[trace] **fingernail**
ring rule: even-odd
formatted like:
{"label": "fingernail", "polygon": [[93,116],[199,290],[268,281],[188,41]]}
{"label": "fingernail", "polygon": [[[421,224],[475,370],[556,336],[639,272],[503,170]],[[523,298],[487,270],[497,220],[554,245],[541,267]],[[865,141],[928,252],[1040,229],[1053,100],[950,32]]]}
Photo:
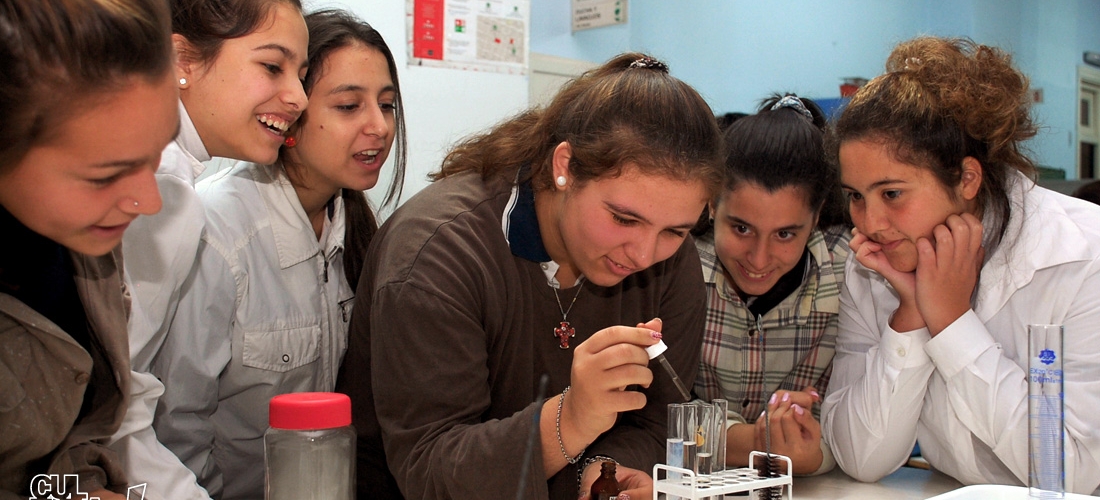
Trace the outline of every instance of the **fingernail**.
{"label": "fingernail", "polygon": [[783,402],[786,402],[790,400],[790,395],[789,393],[785,393],[782,399]]}
{"label": "fingernail", "polygon": [[764,412],[763,410],[758,418],[763,418],[766,414],[766,409]]}
{"label": "fingernail", "polygon": [[811,390],[810,393],[814,398],[820,399],[820,394],[815,390]]}
{"label": "fingernail", "polygon": [[804,415],[804,410],[801,406],[797,404],[793,404],[792,407],[796,413],[796,414],[800,415]]}
{"label": "fingernail", "polygon": [[657,321],[663,325],[663,321],[661,318],[657,317],[654,318],[650,321]]}
{"label": "fingernail", "polygon": [[631,497],[626,493],[621,493],[617,495],[618,500],[630,500]]}
{"label": "fingernail", "polygon": [[661,340],[663,336],[661,332],[655,331],[651,331],[650,334],[653,339],[657,340]]}
{"label": "fingernail", "polygon": [[775,404],[775,403],[777,399],[777,394],[773,393],[770,399],[768,404],[770,405]]}

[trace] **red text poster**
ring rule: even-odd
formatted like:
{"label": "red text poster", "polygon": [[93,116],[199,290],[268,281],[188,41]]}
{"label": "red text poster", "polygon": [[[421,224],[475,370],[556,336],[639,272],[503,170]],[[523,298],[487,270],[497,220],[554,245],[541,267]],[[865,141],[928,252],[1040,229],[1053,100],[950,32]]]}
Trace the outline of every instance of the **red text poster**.
{"label": "red text poster", "polygon": [[444,0],[417,0],[414,5],[413,12],[412,38],[413,48],[413,56],[417,58],[443,60]]}

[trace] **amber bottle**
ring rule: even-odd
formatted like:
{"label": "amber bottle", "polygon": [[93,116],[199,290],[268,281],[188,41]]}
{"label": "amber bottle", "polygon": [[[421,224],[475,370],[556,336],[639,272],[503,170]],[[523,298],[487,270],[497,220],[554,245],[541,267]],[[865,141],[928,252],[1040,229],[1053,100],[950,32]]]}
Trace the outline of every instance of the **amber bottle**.
{"label": "amber bottle", "polygon": [[590,492],[590,500],[615,500],[620,491],[619,485],[616,478],[616,463],[608,461],[603,461],[601,465],[601,474],[592,485]]}

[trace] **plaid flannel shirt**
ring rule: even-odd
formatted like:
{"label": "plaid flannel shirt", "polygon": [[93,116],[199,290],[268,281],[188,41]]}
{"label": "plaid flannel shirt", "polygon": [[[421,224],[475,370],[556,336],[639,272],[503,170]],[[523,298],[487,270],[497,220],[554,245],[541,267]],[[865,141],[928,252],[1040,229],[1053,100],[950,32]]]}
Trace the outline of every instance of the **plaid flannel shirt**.
{"label": "plaid flannel shirt", "polygon": [[[829,380],[837,333],[839,300],[851,235],[848,227],[836,226],[823,231],[815,229],[807,242],[810,257],[804,282],[797,290],[758,319],[764,335],[757,335],[757,320],[735,291],[715,253],[713,231],[696,239],[708,293],[708,300],[700,370],[694,386],[695,394],[706,401],[724,397],[729,403],[728,419],[733,423],[754,422],[773,392],[779,389],[794,391],[813,385],[823,396]],[[815,404],[812,414],[820,420],[820,408]],[[766,362],[767,374],[760,367]]]}

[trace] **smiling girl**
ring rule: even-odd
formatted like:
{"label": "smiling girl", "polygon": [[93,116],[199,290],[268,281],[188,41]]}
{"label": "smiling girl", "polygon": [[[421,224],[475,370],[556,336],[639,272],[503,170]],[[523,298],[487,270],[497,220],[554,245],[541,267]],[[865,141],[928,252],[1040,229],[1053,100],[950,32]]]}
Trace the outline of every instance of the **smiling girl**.
{"label": "smiling girl", "polygon": [[[173,43],[176,56],[175,81],[179,91],[179,135],[165,150],[155,177],[166,207],[155,217],[139,219],[125,237],[127,279],[132,286],[133,308],[129,323],[134,385],[133,405],[112,447],[129,457],[128,464],[149,464],[129,472],[171,499],[209,498],[195,483],[195,479],[158,441],[150,426],[159,395],[165,388],[150,372],[152,360],[165,340],[184,282],[193,267],[205,222],[202,205],[194,190],[194,183],[212,157],[224,157],[267,164],[275,161],[289,126],[300,116],[307,103],[300,79],[304,77],[308,36],[298,0],[171,0]],[[178,449],[176,443],[165,443],[172,449]]]}
{"label": "smiling girl", "polygon": [[127,301],[122,283],[120,243],[124,232],[138,216],[156,213],[162,206],[154,178],[162,150],[176,134],[178,124],[167,7],[155,0],[45,0],[37,2],[2,0],[0,8],[0,114],[0,135],[6,138],[0,145],[0,229],[5,239],[0,248],[0,497],[7,499],[50,494],[48,490],[29,491],[33,478],[41,474],[65,479],[60,493],[122,500],[129,482],[119,457],[105,446],[106,439],[122,425],[131,385],[126,332]]}
{"label": "smiling girl", "polygon": [[207,227],[198,251],[196,271],[186,284],[166,342],[154,361],[153,371],[167,386],[155,422],[158,434],[178,445],[176,449],[209,488],[221,480],[222,498],[263,498],[263,435],[268,425],[267,401],[275,395],[293,392],[332,391],[347,344],[347,326],[366,248],[378,225],[362,191],[374,187],[397,138],[393,196],[403,177],[405,144],[399,85],[393,55],[377,31],[342,11],[322,11],[305,16],[311,39],[305,89],[311,100],[309,109],[292,129],[279,160],[270,165],[243,162],[199,183],[197,189],[207,213]]}
{"label": "smiling girl", "polygon": [[814,101],[787,94],[766,99],[757,114],[739,119],[725,132],[726,160],[724,188],[710,206],[714,227],[696,240],[708,292],[708,310],[700,372],[694,390],[703,399],[723,398],[729,400],[727,465],[747,466],[750,452],[765,449],[766,428],[762,410],[770,408],[771,451],[792,458],[794,473],[805,474],[828,471],[834,464],[828,446],[822,441],[816,406],[828,385],[836,336],[840,289],[850,236],[844,217],[835,171],[828,163],[823,144],[825,117]]}
{"label": "smiling girl", "polygon": [[[683,400],[667,374],[651,372],[645,347],[667,340],[666,356],[690,385],[698,366],[704,297],[698,258],[687,233],[718,186],[720,137],[710,108],[692,88],[669,75],[666,65],[641,54],[623,54],[572,82],[544,109],[532,109],[461,145],[448,155],[437,180],[398,209],[376,235],[364,265],[340,388],[352,397],[354,425],[359,433],[359,481],[363,498],[515,498],[523,474],[529,478],[521,491],[524,498],[576,498],[579,474],[582,492],[595,480],[603,460],[619,460],[620,498],[653,496],[648,471],[664,454],[666,404]],[[540,376],[547,373],[550,399],[535,403]],[[523,462],[528,446],[540,459]],[[379,490],[384,483],[401,489]]]}
{"label": "smiling girl", "polygon": [[896,47],[887,62],[887,72],[858,90],[836,124],[836,152],[855,230],[841,300],[840,322],[833,376],[822,411],[824,432],[842,469],[859,480],[874,481],[898,469],[908,458],[916,440],[929,464],[965,483],[1028,484],[1027,324],[1063,324],[1065,329],[1065,482],[1067,491],[1090,493],[1100,485],[1100,439],[1095,416],[1100,410],[1100,356],[1100,207],[1044,189],[1033,182],[1034,162],[1023,154],[1023,142],[1037,132],[1029,114],[1028,82],[1003,51],[968,41],[928,37],[912,40]]}

